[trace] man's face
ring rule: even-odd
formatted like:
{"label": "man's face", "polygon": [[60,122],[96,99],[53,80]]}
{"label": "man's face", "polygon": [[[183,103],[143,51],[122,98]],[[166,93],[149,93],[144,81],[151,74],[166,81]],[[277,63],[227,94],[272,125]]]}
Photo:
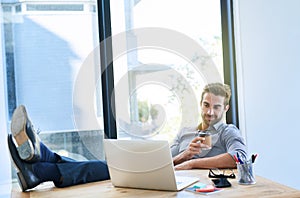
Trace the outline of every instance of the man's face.
{"label": "man's face", "polygon": [[202,121],[207,127],[211,125],[213,125],[218,122],[223,118],[224,113],[226,113],[229,108],[229,105],[224,106],[225,97],[221,96],[217,96],[211,93],[206,93],[203,95],[203,99],[201,105],[202,112],[201,113]]}

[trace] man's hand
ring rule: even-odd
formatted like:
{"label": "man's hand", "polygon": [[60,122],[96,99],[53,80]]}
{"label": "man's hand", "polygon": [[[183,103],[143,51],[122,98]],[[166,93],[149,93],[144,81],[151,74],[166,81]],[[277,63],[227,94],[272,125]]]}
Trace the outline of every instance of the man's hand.
{"label": "man's hand", "polygon": [[208,147],[208,145],[201,143],[206,139],[203,137],[195,137],[191,142],[185,151],[183,152],[177,156],[173,158],[174,165],[176,165],[186,161],[192,159],[194,155],[198,154],[202,152],[201,148]]}
{"label": "man's hand", "polygon": [[191,142],[188,147],[187,150],[186,150],[182,153],[185,157],[186,161],[187,160],[191,159],[194,155],[199,154],[203,151],[202,150],[201,148],[208,147],[208,145],[202,143],[205,139],[205,137],[195,137]]}

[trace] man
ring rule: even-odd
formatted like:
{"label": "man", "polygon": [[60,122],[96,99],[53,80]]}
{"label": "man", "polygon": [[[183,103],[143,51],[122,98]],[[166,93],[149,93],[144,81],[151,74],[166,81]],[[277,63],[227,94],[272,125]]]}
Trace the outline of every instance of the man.
{"label": "man", "polygon": [[[11,132],[13,133],[8,135],[8,144],[12,161],[16,167],[18,179],[20,185],[23,191],[34,188],[41,183],[47,181],[53,181],[56,187],[64,187],[96,181],[106,180],[110,178],[107,165],[105,161],[86,161],[80,162],[58,155],[47,148],[39,139],[32,126],[27,114],[25,107],[21,105],[14,111],[11,124]],[[229,107],[228,105],[230,96],[230,92],[224,91],[227,86],[220,84],[209,84],[204,90],[201,101],[202,113],[203,122],[197,127],[202,130],[208,129],[213,133],[213,146],[210,151],[205,151],[200,148],[206,146],[200,142],[204,140],[202,137],[195,137],[198,133],[195,129],[191,130],[183,129],[178,135],[171,148],[172,153],[174,157],[173,159],[176,169],[209,168],[214,167],[225,168],[236,167],[232,157],[237,151],[245,155],[245,146],[237,128],[232,125],[227,125],[221,122],[222,117]]]}
{"label": "man", "polygon": [[[171,148],[173,157],[173,161],[176,170],[200,168],[235,168],[236,164],[233,156],[239,153],[241,156],[246,157],[246,147],[239,130],[232,124],[226,124],[222,121],[226,112],[229,110],[229,103],[231,95],[231,91],[229,85],[218,83],[212,83],[205,86],[202,93],[200,105],[202,112],[201,111],[202,122],[198,127],[190,128],[183,128],[177,135]],[[202,149],[207,147],[203,144],[204,138],[198,136],[199,131],[208,131],[211,133],[212,143],[212,148],[208,150]]]}

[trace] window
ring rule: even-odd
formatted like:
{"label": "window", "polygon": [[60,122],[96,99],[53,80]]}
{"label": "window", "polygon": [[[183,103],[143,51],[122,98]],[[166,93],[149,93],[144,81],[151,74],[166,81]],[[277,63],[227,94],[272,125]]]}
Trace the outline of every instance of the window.
{"label": "window", "polygon": [[[4,64],[0,71],[4,73],[6,84],[6,95],[8,118],[8,126],[14,109],[20,104],[24,104],[35,127],[44,143],[56,152],[79,160],[100,159],[104,158],[102,146],[103,130],[101,84],[99,73],[99,53],[95,53],[99,44],[96,5],[96,1],[42,1],[25,1],[1,1],[3,20],[2,48]],[[89,117],[96,117],[96,124],[91,124]],[[91,92],[87,87],[94,88]]]}
{"label": "window", "polygon": [[221,14],[220,0],[193,0],[189,1],[177,0],[141,0],[139,1],[110,1],[113,56],[116,103],[116,120],[118,128],[118,138],[154,138],[172,140],[181,127],[188,126],[196,126],[200,120],[198,107],[202,88],[206,83],[215,81],[224,82],[223,73],[223,60]]}

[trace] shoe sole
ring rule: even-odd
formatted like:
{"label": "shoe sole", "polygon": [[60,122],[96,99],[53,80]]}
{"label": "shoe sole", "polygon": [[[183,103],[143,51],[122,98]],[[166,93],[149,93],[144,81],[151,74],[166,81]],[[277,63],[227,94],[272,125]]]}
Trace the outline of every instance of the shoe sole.
{"label": "shoe sole", "polygon": [[14,138],[17,144],[17,150],[19,154],[20,158],[27,161],[32,159],[34,155],[34,149],[33,145],[26,132],[27,113],[26,112],[25,107],[21,105],[14,112],[12,118],[11,127],[11,131]]}

